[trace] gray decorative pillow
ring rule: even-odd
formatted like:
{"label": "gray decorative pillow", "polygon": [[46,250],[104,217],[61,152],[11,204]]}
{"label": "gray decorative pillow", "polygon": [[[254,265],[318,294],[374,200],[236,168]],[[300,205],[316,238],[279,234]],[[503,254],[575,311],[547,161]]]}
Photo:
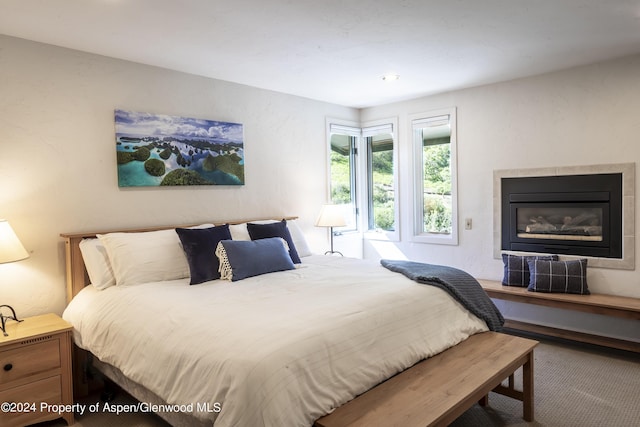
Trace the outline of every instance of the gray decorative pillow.
{"label": "gray decorative pillow", "polygon": [[509,254],[502,254],[502,257],[504,265],[504,273],[502,283],[502,285],[508,286],[527,287],[530,281],[530,276],[528,263],[527,260],[534,259],[558,261],[558,255],[528,256],[521,256]]}
{"label": "gray decorative pillow", "polygon": [[587,277],[586,273],[587,263],[587,259],[579,259],[570,261],[557,261],[529,260],[528,262],[530,273],[530,283],[528,287],[528,291],[553,293],[590,294],[587,284]]}

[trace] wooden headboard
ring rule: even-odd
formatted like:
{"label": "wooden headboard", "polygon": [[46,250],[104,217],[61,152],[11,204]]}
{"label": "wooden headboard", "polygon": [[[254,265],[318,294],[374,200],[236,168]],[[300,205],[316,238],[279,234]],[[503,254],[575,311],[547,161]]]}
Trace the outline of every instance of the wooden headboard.
{"label": "wooden headboard", "polygon": [[[170,229],[181,227],[189,227],[197,224],[190,224],[186,225],[162,226],[155,227],[131,229],[73,233],[62,233],[60,236],[65,239],[66,269],[66,289],[67,303],[85,287],[90,283],[79,246],[82,239],[95,238],[99,234],[105,234],[115,232],[143,232]],[[215,225],[232,224],[239,224],[247,222],[266,220],[264,217],[259,219],[225,221],[215,221],[211,223]],[[281,217],[277,218],[268,218],[266,219],[282,220],[280,219],[291,220],[298,219],[296,217]]]}

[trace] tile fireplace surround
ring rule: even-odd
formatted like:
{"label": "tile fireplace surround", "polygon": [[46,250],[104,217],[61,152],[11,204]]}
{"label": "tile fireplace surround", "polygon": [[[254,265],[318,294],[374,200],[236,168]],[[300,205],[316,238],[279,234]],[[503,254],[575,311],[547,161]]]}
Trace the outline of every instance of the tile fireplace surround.
{"label": "tile fireplace surround", "polygon": [[[625,163],[621,164],[612,164],[579,166],[498,170],[494,171],[493,194],[493,238],[494,258],[500,259],[502,251],[501,246],[501,190],[501,178],[577,175],[612,173],[622,173],[623,187],[623,244],[622,258],[608,258],[562,255],[560,259],[568,259],[589,258],[588,267],[595,267],[630,270],[635,270],[635,163]],[[519,253],[512,251],[505,251],[511,253]]]}

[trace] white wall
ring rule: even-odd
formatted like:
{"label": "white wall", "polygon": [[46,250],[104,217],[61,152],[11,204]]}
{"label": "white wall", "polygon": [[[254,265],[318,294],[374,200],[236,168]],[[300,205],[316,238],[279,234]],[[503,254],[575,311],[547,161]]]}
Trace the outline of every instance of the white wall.
{"label": "white wall", "polygon": [[[459,223],[459,246],[451,246],[410,243],[411,230],[408,226],[402,227],[402,242],[366,245],[366,257],[377,258],[390,247],[412,260],[457,266],[480,278],[500,280],[502,276],[502,262],[493,258],[493,170],[634,162],[640,157],[640,55],[613,61],[522,79],[463,90],[362,110],[360,120],[365,121],[394,116],[399,118],[401,201],[403,225],[410,224],[411,194],[411,146],[408,115],[451,106],[457,107]],[[509,316],[536,321],[542,324],[576,320],[578,330],[588,324],[587,331],[606,323],[604,329],[611,335],[628,335],[640,341],[640,332],[635,321],[612,326],[607,319],[581,319],[577,313],[558,313],[558,320],[549,321],[551,314],[532,311],[532,307],[516,307],[509,305],[503,307]],[[593,291],[640,298],[640,277],[636,271],[590,268],[588,272],[588,285]],[[464,230],[464,218],[473,218],[473,230]],[[640,239],[636,239],[635,254],[640,253]],[[640,198],[636,197],[635,211],[640,212]]]}
{"label": "white wall", "polygon": [[[0,265],[0,304],[12,304],[20,317],[47,312],[61,313],[65,306],[64,249],[59,233],[250,218],[269,216],[299,215],[303,228],[322,250],[327,244],[325,230],[313,227],[313,223],[327,194],[325,116],[358,120],[357,110],[235,84],[11,38],[0,35],[0,216],[10,222],[31,255],[26,261]],[[139,188],[120,189],[117,182],[114,125],[115,108],[244,123],[246,158],[246,185],[241,187]]]}

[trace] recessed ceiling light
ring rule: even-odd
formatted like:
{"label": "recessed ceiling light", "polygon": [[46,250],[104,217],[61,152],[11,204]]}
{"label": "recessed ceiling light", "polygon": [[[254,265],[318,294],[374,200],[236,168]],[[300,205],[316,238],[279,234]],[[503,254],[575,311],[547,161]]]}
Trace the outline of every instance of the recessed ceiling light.
{"label": "recessed ceiling light", "polygon": [[398,80],[400,76],[397,74],[388,74],[386,75],[385,75],[381,78],[385,81],[394,81]]}

